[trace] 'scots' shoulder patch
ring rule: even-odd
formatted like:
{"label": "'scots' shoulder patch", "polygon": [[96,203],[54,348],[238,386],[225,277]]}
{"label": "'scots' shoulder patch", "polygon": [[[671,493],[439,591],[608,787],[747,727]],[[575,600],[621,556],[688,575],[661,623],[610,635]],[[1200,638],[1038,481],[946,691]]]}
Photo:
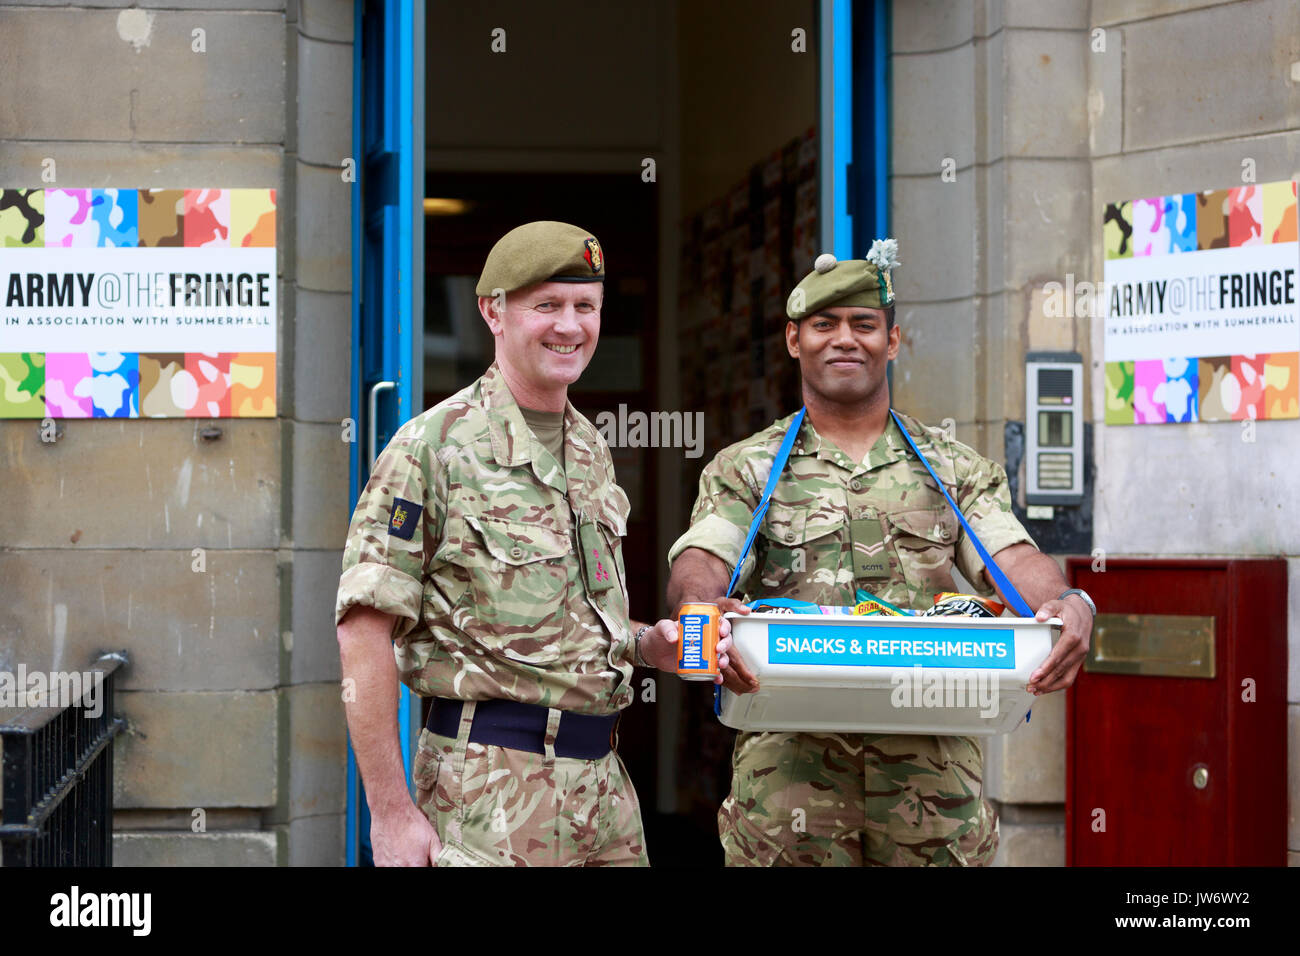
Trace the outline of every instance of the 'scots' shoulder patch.
{"label": "'scots' shoulder patch", "polygon": [[388,529],[388,534],[407,540],[411,540],[420,519],[423,510],[422,505],[416,504],[398,496],[393,502]]}

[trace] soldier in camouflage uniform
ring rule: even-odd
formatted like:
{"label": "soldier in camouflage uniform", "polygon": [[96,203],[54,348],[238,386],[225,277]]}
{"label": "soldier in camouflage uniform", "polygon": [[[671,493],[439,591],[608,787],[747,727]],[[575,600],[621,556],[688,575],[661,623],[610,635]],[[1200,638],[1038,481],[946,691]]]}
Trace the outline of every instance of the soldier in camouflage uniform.
{"label": "soldier in camouflage uniform", "polygon": [[[671,620],[643,626],[629,619],[622,545],[630,503],[615,481],[608,447],[599,432],[567,402],[567,389],[589,362],[598,337],[604,260],[596,238],[572,225],[544,221],[519,227],[502,238],[490,253],[477,289],[480,309],[496,339],[496,361],[478,381],[403,425],[376,462],[351,521],[336,606],[345,675],[361,674],[347,717],[374,818],[372,829],[378,863],[453,865],[647,865],[638,800],[614,747],[616,715],[633,700],[633,664],[672,667],[677,628]],[[394,655],[397,674],[415,693],[435,699],[412,766],[415,807],[405,789],[390,702]],[[375,619],[365,658],[348,621]]]}
{"label": "soldier in camouflage uniform", "polygon": [[[954,590],[953,566],[984,593],[993,593],[982,561],[944,498],[890,416],[886,363],[897,356],[900,340],[890,276],[894,250],[878,242],[870,259],[839,262],[825,255],[790,296],[786,344],[800,365],[807,412],[738,585],[745,599],[783,597],[827,605],[852,605],[859,587],[901,607],[928,608],[937,592]],[[991,861],[998,844],[997,814],[983,796],[980,746],[970,737],[837,733],[741,733],[734,747],[732,789],[719,812],[719,829],[728,865],[984,865]],[[902,414],[901,419],[985,545],[1042,621],[1057,615],[1065,621],[1062,638],[1029,684],[1036,694],[1071,684],[1087,650],[1092,614],[1083,597],[1060,594],[1067,585],[1054,560],[1040,553],[1012,512],[1004,468],[933,428]],[[739,600],[722,596],[792,415],[719,453],[703,472],[690,528],[670,550],[669,606],[706,599],[747,614]],[[733,649],[725,685],[737,693],[757,691],[758,683]]]}

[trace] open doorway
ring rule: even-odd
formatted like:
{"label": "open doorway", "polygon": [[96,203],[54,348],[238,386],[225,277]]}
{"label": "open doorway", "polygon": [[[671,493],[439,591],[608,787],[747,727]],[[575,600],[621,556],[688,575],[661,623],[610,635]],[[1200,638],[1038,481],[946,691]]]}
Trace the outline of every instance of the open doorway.
{"label": "open doorway", "polygon": [[[611,446],[616,473],[632,504],[625,555],[634,617],[663,617],[667,549],[687,525],[700,471],[717,450],[792,410],[798,386],[782,342],[786,288],[818,252],[818,4],[810,0],[728,0],[604,6],[500,0],[482,5],[429,5],[426,25],[424,297],[421,394],[426,408],[475,380],[492,360],[492,341],[476,309],[473,287],[491,245],[510,228],[537,218],[578,223],[601,239],[609,269],[599,348],[569,396],[593,423],[601,412],[661,411],[703,415],[703,447],[687,456],[681,448]],[[638,671],[636,702],[623,713],[619,748],[640,798],[650,858],[655,865],[713,866],[722,863],[714,815],[729,786],[732,733],[712,718],[710,689]],[[657,680],[657,692],[644,693],[646,679]]]}

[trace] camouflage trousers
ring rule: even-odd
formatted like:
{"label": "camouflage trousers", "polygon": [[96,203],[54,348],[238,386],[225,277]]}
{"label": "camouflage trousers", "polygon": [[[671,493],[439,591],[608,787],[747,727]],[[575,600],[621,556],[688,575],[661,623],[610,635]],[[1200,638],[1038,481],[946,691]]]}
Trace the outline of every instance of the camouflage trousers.
{"label": "camouflage trousers", "polygon": [[412,771],[417,805],[433,824],[443,845],[435,866],[648,866],[638,800],[620,757],[613,751],[598,760],[558,757],[468,741],[474,706],[468,703],[463,708],[459,736],[453,739],[422,730]]}
{"label": "camouflage trousers", "polygon": [[734,746],[732,788],[717,817],[727,866],[863,866],[988,865],[998,846],[997,812],[982,798],[982,758],[976,741],[968,737],[859,734],[740,733]]}

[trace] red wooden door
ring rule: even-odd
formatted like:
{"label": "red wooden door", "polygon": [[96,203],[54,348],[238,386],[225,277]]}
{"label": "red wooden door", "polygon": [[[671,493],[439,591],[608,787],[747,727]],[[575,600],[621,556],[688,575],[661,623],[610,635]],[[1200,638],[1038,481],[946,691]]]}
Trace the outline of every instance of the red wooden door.
{"label": "red wooden door", "polygon": [[1067,864],[1072,865],[1281,865],[1285,863],[1286,790],[1285,685],[1286,663],[1286,570],[1284,561],[1172,561],[1110,560],[1101,572],[1088,560],[1073,559],[1067,567],[1073,584],[1090,591],[1101,613],[1211,616],[1215,619],[1214,678],[1158,676],[1081,671],[1067,703]]}

